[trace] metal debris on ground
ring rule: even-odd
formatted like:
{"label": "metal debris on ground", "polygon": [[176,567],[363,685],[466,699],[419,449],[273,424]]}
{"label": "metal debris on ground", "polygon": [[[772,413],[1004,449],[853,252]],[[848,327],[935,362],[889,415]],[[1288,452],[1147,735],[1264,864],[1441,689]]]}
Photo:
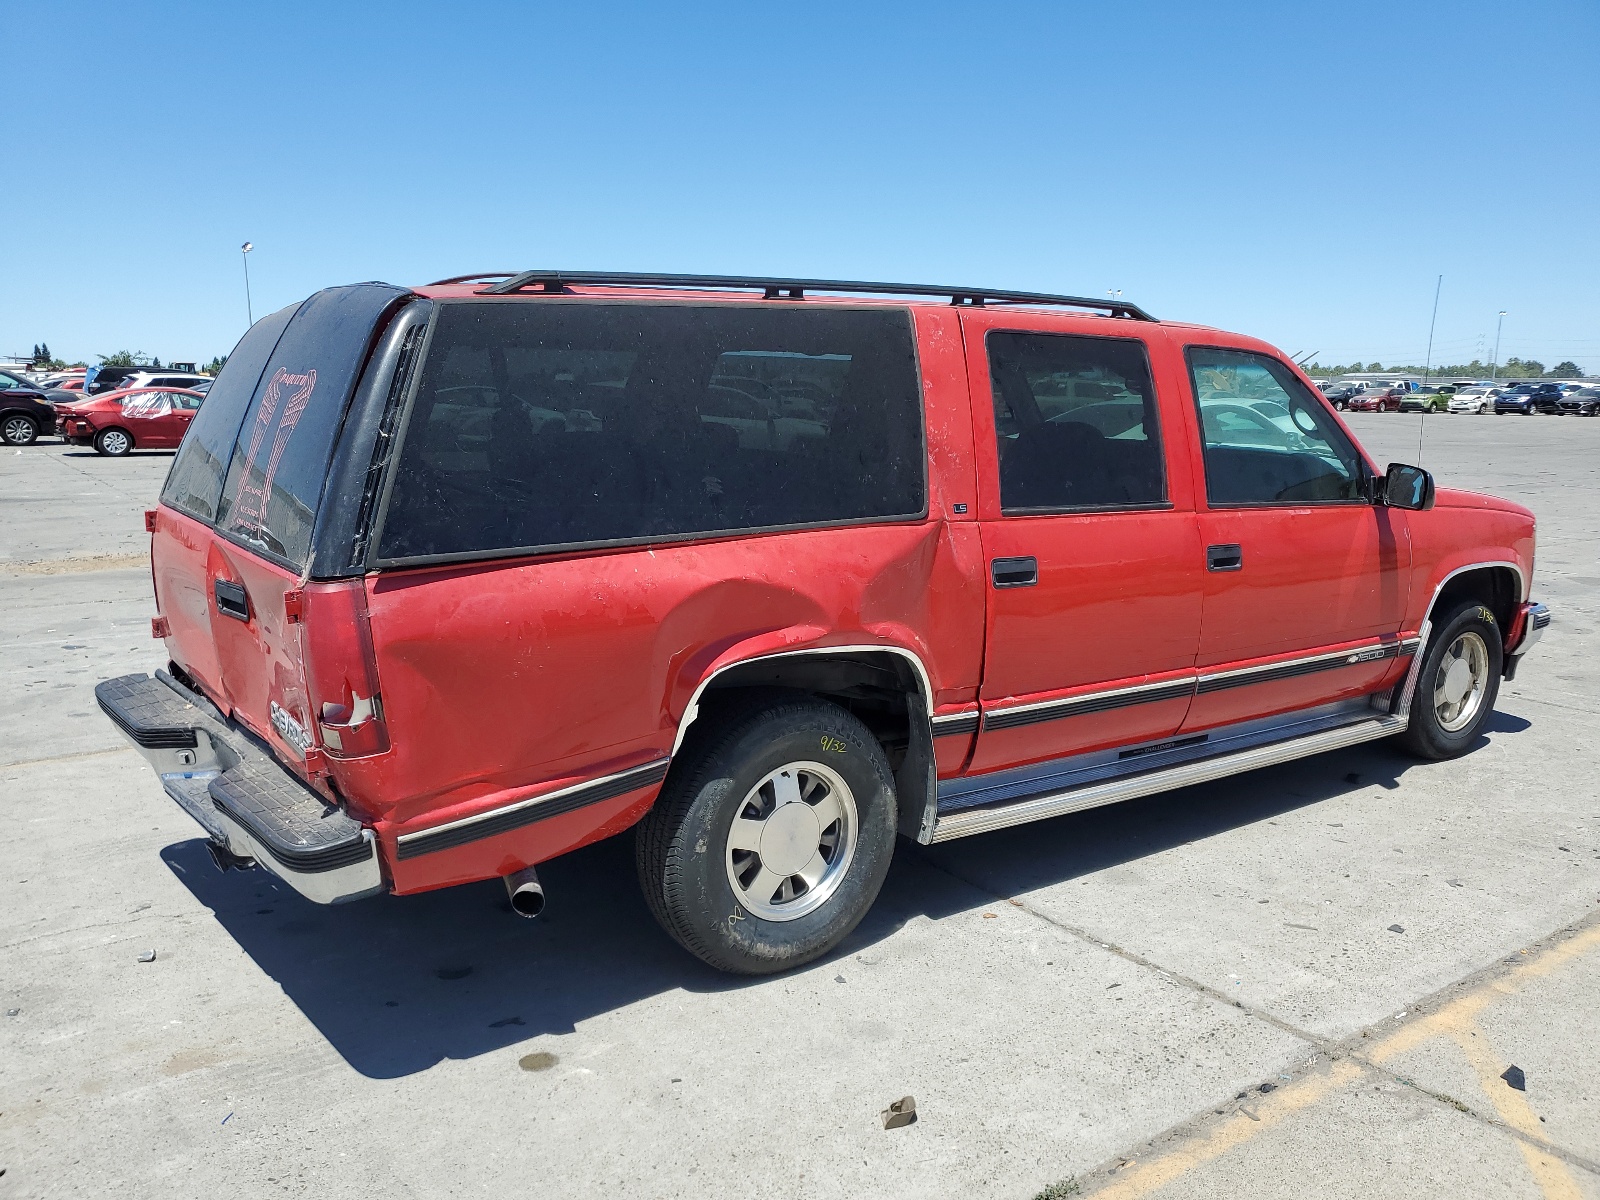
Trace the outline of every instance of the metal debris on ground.
{"label": "metal debris on ground", "polygon": [[1403,927],[1398,924],[1393,924],[1388,927],[1389,931],[1397,933],[1404,933],[1405,931]]}
{"label": "metal debris on ground", "polygon": [[907,1095],[889,1105],[881,1114],[884,1130],[903,1127],[914,1123],[918,1120],[914,1098]]}
{"label": "metal debris on ground", "polygon": [[142,951],[138,956],[138,961],[142,963],[148,963],[156,961],[156,953],[153,949]]}
{"label": "metal debris on ground", "polygon": [[12,1008],[7,1010],[6,1015],[9,1017],[14,1017],[19,1015],[21,1010],[18,1008]]}
{"label": "metal debris on ground", "polygon": [[1526,1079],[1524,1071],[1516,1065],[1512,1065],[1500,1076],[1511,1088],[1526,1092]]}

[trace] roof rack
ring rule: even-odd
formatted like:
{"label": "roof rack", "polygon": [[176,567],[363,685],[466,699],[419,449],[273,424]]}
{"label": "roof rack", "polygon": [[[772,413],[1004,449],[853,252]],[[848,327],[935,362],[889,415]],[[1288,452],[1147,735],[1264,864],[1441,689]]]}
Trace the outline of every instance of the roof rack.
{"label": "roof rack", "polygon": [[[955,306],[983,306],[992,302],[1075,307],[1103,311],[1111,316],[1151,322],[1156,319],[1136,305],[1116,300],[978,288],[835,280],[671,274],[529,270],[476,290],[478,295],[555,294],[567,292],[571,286],[644,287],[675,289],[761,290],[765,299],[802,298],[809,292],[948,297]],[[441,282],[463,282],[489,276],[471,276]]]}
{"label": "roof rack", "polygon": [[488,272],[454,276],[433,282],[424,286],[435,287],[485,280],[498,279],[507,279],[514,276],[517,272]]}

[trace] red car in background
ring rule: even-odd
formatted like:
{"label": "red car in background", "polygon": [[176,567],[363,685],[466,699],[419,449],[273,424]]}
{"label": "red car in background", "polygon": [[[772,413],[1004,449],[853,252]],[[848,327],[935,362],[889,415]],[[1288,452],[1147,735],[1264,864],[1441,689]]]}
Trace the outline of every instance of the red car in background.
{"label": "red car in background", "polygon": [[1397,412],[1401,410],[1402,397],[1406,394],[1403,389],[1396,387],[1372,388],[1352,396],[1344,403],[1348,411],[1374,412]]}
{"label": "red car in background", "polygon": [[77,445],[92,445],[98,453],[108,456],[125,456],[134,449],[176,449],[204,399],[201,393],[184,389],[162,388],[143,388],[113,392],[57,408],[56,433],[64,439]]}

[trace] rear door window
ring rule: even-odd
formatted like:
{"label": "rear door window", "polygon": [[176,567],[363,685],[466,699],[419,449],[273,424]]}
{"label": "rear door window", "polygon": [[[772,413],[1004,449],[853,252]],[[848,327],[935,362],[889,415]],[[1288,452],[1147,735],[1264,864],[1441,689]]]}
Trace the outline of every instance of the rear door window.
{"label": "rear door window", "polygon": [[994,331],[986,336],[999,452],[1001,505],[1005,513],[1080,509],[1128,509],[1163,504],[1167,497],[1156,400],[1144,343],[1129,339]]}
{"label": "rear door window", "polygon": [[258,321],[247,332],[229,356],[209,392],[203,413],[196,417],[172,465],[161,495],[162,503],[209,524],[214,521],[234,445],[246,411],[255,392],[268,359],[299,305],[292,305]]}
{"label": "rear door window", "polygon": [[[370,284],[323,290],[304,302],[278,341],[266,365],[238,431],[216,515],[217,529],[229,538],[294,567],[304,566],[309,551],[315,516],[345,408],[370,346],[381,315],[406,293],[396,288]],[[216,404],[214,397],[201,411],[208,414]]]}
{"label": "rear door window", "polygon": [[901,309],[518,301],[442,304],[397,461],[379,543],[379,559],[392,562],[691,537],[721,532],[919,517],[926,509],[920,393],[909,312]]}

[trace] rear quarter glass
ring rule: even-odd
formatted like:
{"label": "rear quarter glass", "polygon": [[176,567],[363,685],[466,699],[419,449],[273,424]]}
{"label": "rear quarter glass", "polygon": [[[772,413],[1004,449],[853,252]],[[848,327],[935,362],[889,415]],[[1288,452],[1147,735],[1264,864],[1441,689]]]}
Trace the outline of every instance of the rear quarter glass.
{"label": "rear quarter glass", "polygon": [[349,397],[376,334],[390,311],[410,293],[382,283],[326,289],[307,299],[294,314],[267,363],[239,429],[216,513],[216,526],[228,539],[295,567],[303,566],[309,553],[315,517],[333,450]]}
{"label": "rear quarter glass", "polygon": [[246,333],[225,362],[170,469],[161,497],[163,503],[209,524],[214,520],[230,458],[246,411],[260,381],[264,369],[285,328],[299,308],[298,302],[259,320]]}
{"label": "rear quarter glass", "polygon": [[690,538],[735,532],[920,517],[925,510],[926,482],[920,387],[909,311],[893,308],[520,300],[442,303],[406,420],[379,538],[378,559],[393,564]]}

